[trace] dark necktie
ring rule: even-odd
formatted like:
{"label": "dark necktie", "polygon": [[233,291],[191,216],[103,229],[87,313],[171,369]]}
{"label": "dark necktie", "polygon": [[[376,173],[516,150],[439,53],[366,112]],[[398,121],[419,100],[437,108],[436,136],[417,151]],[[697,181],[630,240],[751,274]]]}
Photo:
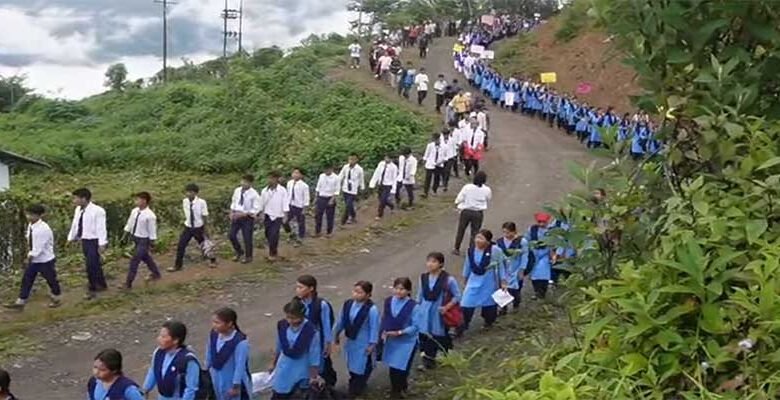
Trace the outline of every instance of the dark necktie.
{"label": "dark necktie", "polygon": [[297,182],[298,181],[293,181],[293,184],[291,188],[291,200],[294,201],[295,199],[295,186]]}
{"label": "dark necktie", "polygon": [[131,234],[133,236],[135,236],[136,231],[138,224],[141,212],[141,210],[139,209],[136,215]]}
{"label": "dark necktie", "polygon": [[189,221],[190,219],[190,228],[195,228],[194,208],[194,201],[192,200],[190,200],[189,210],[190,212]]}
{"label": "dark necktie", "polygon": [[77,231],[76,236],[76,240],[80,240],[82,238],[83,234],[83,222],[85,210],[85,207],[82,207],[79,217]]}
{"label": "dark necktie", "polygon": [[436,145],[435,148],[435,156],[434,161],[436,165],[438,165],[439,147],[439,145]]}
{"label": "dark necktie", "polygon": [[244,204],[244,195],[246,191],[245,189],[242,189],[240,194],[239,205],[239,206],[243,206]]}
{"label": "dark necktie", "polygon": [[352,174],[352,167],[350,167],[348,171],[347,181],[348,185],[348,191],[352,191],[352,177],[351,172]]}
{"label": "dark necktie", "polygon": [[403,167],[403,180],[406,180],[407,176],[407,168],[406,168],[408,160],[407,158],[404,158]]}
{"label": "dark necktie", "polygon": [[385,163],[381,176],[380,181],[380,185],[384,185],[384,179],[387,168],[387,163]]}
{"label": "dark necktie", "polygon": [[28,238],[29,246],[29,251],[32,251],[33,249],[33,234],[32,225],[30,225],[29,228]]}
{"label": "dark necktie", "polygon": [[475,142],[476,133],[476,129],[472,129],[471,147],[474,148]]}

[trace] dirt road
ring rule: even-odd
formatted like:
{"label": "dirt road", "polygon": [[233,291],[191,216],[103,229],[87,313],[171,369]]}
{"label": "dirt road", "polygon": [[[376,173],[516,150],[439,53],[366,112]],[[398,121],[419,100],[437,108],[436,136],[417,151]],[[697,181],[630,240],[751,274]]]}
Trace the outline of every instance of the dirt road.
{"label": "dirt road", "polygon": [[[201,355],[210,325],[210,312],[219,305],[232,305],[239,312],[239,323],[251,340],[253,370],[265,368],[274,342],[275,322],[280,316],[281,307],[292,297],[294,279],[301,271],[287,272],[285,277],[290,284],[236,285],[219,298],[206,298],[189,306],[187,312],[174,315],[165,314],[165,304],[154,310],[137,310],[138,318],[134,323],[118,325],[89,320],[83,321],[83,330],[91,332],[94,338],[83,342],[75,342],[66,338],[54,338],[39,355],[21,360],[9,367],[13,378],[14,393],[24,399],[71,400],[84,398],[86,381],[91,371],[92,358],[99,349],[110,346],[120,349],[125,356],[125,372],[140,383],[148,366],[159,324],[167,317],[183,320],[190,328],[189,341]],[[491,116],[490,148],[483,166],[489,177],[488,184],[494,191],[494,200],[486,215],[485,227],[498,231],[502,222],[513,219],[523,228],[545,202],[558,200],[573,185],[566,172],[565,161],[572,159],[584,160],[588,158],[581,146],[561,132],[547,128],[539,121],[493,109]],[[305,271],[318,277],[322,295],[338,305],[349,295],[353,283],[358,279],[371,280],[375,285],[374,298],[381,299],[390,293],[388,287],[394,278],[400,276],[416,277],[424,268],[424,258],[428,251],[438,250],[450,254],[458,215],[453,211],[412,228],[402,236],[377,244],[369,253],[358,251],[338,265],[324,265]],[[442,72],[449,78],[456,76],[451,61],[452,40],[442,39],[435,43],[427,60],[422,63],[433,77]],[[447,255],[447,266],[459,275],[463,259]],[[381,368],[374,373],[374,381],[386,382],[386,371]],[[463,182],[455,179],[451,192],[459,190]],[[340,377],[344,377],[343,361],[337,360]],[[425,107],[433,108],[433,99],[429,98]],[[362,70],[347,72],[351,74],[367,74]]]}

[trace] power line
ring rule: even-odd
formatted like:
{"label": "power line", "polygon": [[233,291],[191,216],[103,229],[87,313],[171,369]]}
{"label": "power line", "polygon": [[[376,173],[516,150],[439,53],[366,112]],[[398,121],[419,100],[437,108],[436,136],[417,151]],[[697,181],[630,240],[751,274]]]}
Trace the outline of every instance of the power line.
{"label": "power line", "polygon": [[154,3],[162,4],[163,12],[163,41],[162,45],[163,51],[163,71],[162,69],[163,82],[167,82],[167,67],[168,45],[168,33],[167,10],[168,5],[176,4],[178,3],[168,0],[154,0]]}
{"label": "power line", "polygon": [[[223,20],[223,57],[226,58],[227,56],[227,42],[228,38],[238,38],[239,42],[239,49],[241,45],[241,32],[231,31],[228,30],[228,20],[234,20],[239,19],[241,14],[242,10],[232,9],[229,8],[228,0],[225,0],[224,7],[222,11],[221,16]],[[243,3],[242,1],[241,7],[243,7]],[[242,19],[238,21],[241,23]]]}

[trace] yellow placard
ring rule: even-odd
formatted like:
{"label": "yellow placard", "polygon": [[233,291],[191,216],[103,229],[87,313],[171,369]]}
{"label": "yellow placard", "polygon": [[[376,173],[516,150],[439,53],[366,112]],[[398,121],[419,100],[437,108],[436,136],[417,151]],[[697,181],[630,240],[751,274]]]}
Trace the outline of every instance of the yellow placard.
{"label": "yellow placard", "polygon": [[557,76],[555,72],[548,72],[546,73],[541,73],[540,76],[540,81],[543,83],[555,83],[557,80]]}
{"label": "yellow placard", "polygon": [[457,54],[461,53],[463,51],[465,47],[461,44],[460,43],[456,43],[453,47],[453,52]]}

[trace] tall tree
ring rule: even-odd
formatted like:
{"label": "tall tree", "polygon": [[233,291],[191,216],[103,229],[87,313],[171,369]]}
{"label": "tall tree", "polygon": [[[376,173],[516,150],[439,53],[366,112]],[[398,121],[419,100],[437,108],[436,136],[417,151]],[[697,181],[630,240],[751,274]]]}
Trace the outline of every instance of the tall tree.
{"label": "tall tree", "polygon": [[26,77],[22,75],[13,75],[15,76],[4,77],[0,77],[0,112],[10,112],[16,103],[26,95],[31,92],[31,89],[25,86]]}
{"label": "tall tree", "polygon": [[128,73],[126,67],[123,63],[118,63],[110,66],[107,70],[105,74],[106,80],[104,86],[108,87],[112,90],[118,91],[122,91],[126,84],[127,75]]}

